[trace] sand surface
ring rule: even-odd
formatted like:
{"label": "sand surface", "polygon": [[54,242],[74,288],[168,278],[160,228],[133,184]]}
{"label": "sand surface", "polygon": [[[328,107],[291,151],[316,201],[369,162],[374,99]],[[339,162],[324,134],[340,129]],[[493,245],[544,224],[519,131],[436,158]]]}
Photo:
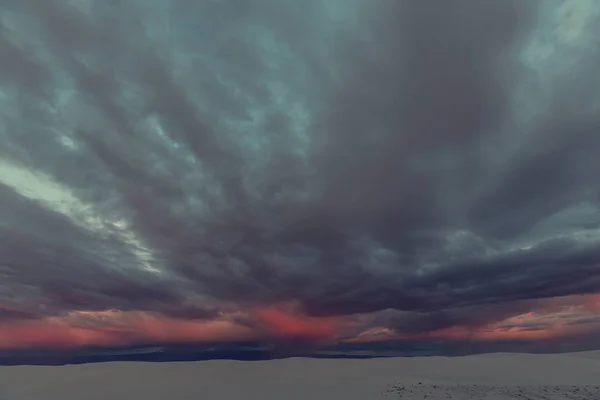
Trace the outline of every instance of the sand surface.
{"label": "sand surface", "polygon": [[321,399],[334,400],[411,399],[488,399],[492,400],[519,399],[553,400],[558,399],[600,399],[600,353],[591,352],[556,355],[491,354],[456,358],[429,357],[358,360],[322,360],[301,358],[258,362],[214,361],[184,363],[111,363],[58,367],[0,367],[0,400],[122,400],[185,400],[199,399],[204,400],[236,399],[277,400]]}

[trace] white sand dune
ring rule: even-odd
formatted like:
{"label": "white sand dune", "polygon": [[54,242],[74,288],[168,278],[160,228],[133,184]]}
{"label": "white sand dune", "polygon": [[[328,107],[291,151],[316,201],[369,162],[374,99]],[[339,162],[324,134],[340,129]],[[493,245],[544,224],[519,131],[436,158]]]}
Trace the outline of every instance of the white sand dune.
{"label": "white sand dune", "polygon": [[324,360],[299,358],[258,362],[216,361],[181,363],[111,363],[58,367],[0,367],[0,400],[126,400],[193,400],[249,399],[264,400],[334,399],[353,400],[394,399],[488,399],[492,400],[515,399],[584,399],[589,400],[600,399],[600,352],[553,355],[493,354],[454,358],[435,357],[358,360]]}

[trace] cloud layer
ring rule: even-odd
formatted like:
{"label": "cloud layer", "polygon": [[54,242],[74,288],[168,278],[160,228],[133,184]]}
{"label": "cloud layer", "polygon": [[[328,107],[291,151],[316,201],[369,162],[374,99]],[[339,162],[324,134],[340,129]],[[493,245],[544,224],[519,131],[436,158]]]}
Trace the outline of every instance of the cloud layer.
{"label": "cloud layer", "polygon": [[[517,316],[534,312],[547,330],[568,324],[597,329],[595,294],[600,292],[600,135],[600,87],[597,81],[600,6],[591,0],[548,0],[543,2],[459,0],[433,6],[425,2],[338,0],[170,1],[0,0],[0,127],[0,331],[33,324],[74,327],[74,315],[99,329],[118,320],[120,337],[143,338],[148,329],[130,314],[169,324],[230,324],[245,337],[284,333],[323,336],[351,337],[382,328],[396,337],[426,335],[450,329],[512,329]],[[203,340],[205,335],[185,336],[188,340]],[[521,328],[534,326],[521,318]]]}

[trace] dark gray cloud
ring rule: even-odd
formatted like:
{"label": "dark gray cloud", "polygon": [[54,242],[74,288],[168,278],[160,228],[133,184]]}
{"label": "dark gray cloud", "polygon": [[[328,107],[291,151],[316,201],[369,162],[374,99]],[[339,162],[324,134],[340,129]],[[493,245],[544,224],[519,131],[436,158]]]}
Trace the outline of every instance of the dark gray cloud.
{"label": "dark gray cloud", "polygon": [[20,320],[31,320],[36,319],[39,317],[36,315],[28,312],[24,312],[19,310],[13,310],[4,308],[0,308],[0,323],[9,321]]}
{"label": "dark gray cloud", "polygon": [[0,304],[40,315],[54,315],[74,310],[151,310],[179,317],[212,318],[222,308],[296,302],[310,315],[345,315],[394,309],[401,313],[384,321],[392,328],[416,333],[455,325],[477,326],[530,310],[540,299],[600,292],[600,209],[598,184],[600,87],[596,84],[599,7],[592,1],[459,0],[450,2],[278,1],[36,1],[0,1],[0,58],[0,112]]}

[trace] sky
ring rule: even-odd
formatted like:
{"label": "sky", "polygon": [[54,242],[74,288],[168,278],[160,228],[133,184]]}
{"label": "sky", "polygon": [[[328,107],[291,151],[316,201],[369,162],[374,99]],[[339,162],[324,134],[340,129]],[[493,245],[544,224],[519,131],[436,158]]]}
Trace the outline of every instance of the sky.
{"label": "sky", "polygon": [[150,343],[172,344],[256,340],[270,342],[303,341],[320,344],[386,341],[477,342],[490,347],[506,341],[569,343],[583,338],[600,349],[600,101],[600,3],[595,0],[455,0],[451,1],[279,0],[0,0],[0,350],[135,346]]}

